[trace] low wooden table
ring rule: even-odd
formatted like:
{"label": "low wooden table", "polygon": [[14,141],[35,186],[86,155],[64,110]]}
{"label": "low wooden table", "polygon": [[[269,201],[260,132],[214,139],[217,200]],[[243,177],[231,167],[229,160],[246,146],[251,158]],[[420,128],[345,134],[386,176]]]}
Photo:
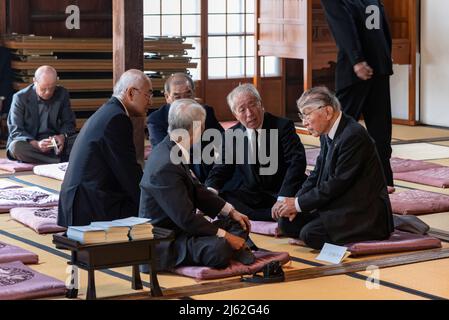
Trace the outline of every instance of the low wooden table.
{"label": "low wooden table", "polygon": [[[71,250],[71,260],[68,264],[88,271],[88,277],[87,300],[92,300],[96,299],[95,279],[94,270],[115,268],[129,266],[133,266],[132,279],[132,289],[137,290],[143,289],[143,285],[140,276],[139,265],[144,264],[149,264],[150,284],[151,289],[150,294],[153,296],[163,296],[158,282],[155,262],[157,258],[155,250],[155,245],[162,241],[169,241],[173,239],[173,231],[156,227],[153,229],[154,239],[136,240],[132,240],[125,242],[104,243],[87,245],[83,245],[76,241],[69,239],[64,235],[53,235],[53,242],[57,248]],[[78,289],[75,283],[74,287],[69,289],[66,296],[73,299],[78,297]]]}

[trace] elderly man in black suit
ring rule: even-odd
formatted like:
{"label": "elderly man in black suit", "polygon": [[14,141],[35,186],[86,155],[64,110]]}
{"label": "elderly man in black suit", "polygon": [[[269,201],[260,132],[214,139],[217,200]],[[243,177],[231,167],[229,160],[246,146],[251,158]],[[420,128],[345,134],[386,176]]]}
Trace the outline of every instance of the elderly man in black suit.
{"label": "elderly man in black suit", "polygon": [[57,72],[52,66],[41,66],[36,70],[33,84],[21,90],[14,95],[7,121],[9,130],[9,136],[7,144],[7,154],[10,159],[31,163],[57,163],[67,161],[75,138],[75,115],[71,109],[69,95],[66,89],[57,85]]}
{"label": "elderly man in black suit", "polygon": [[280,227],[285,235],[301,239],[308,246],[315,249],[321,249],[326,242],[340,245],[360,241],[387,239],[393,230],[392,212],[385,179],[375,143],[364,128],[353,119],[340,111],[340,102],[326,87],[318,87],[305,92],[298,101],[298,107],[305,126],[313,136],[320,137],[321,149],[315,168],[294,198],[285,199],[273,214],[279,221]]}
{"label": "elderly man in black suit", "polygon": [[[266,221],[272,221],[272,211],[284,197],[293,197],[305,180],[306,161],[305,150],[295,129],[293,122],[287,119],[275,116],[264,111],[260,94],[252,84],[244,84],[235,88],[228,96],[228,103],[233,114],[240,123],[227,130],[223,137],[221,161],[214,166],[206,182],[207,186],[216,192],[240,211],[253,220]],[[235,174],[242,177],[242,183],[238,188],[227,191],[223,190],[224,184]],[[242,155],[245,158],[239,159]]]}
{"label": "elderly man in black suit", "polygon": [[[195,86],[193,81],[189,75],[182,73],[175,73],[167,79],[164,86],[165,98],[167,103],[149,115],[147,120],[147,124],[151,145],[152,143],[153,148],[163,140],[167,136],[168,122],[168,116],[171,104],[175,101],[181,99],[194,99]],[[223,128],[216,118],[214,110],[211,106],[205,105],[203,106],[206,112],[205,129],[213,129],[223,133]],[[192,163],[190,166],[196,176],[201,182],[205,181],[212,167],[212,164],[203,163]],[[201,141],[201,153],[207,144]]]}
{"label": "elderly man in black suit", "polygon": [[142,169],[136,159],[136,152],[133,140],[133,129],[130,116],[143,116],[151,103],[152,91],[152,84],[149,78],[142,72],[138,70],[128,70],[120,78],[114,88],[113,97],[90,117],[83,127],[75,143],[71,154],[68,168],[60,191],[58,222],[59,226],[74,226],[87,225],[94,221],[106,221],[133,216],[137,216],[140,193],[139,183],[142,176]]}
{"label": "elderly man in black suit", "polygon": [[[169,126],[168,130],[169,134],[163,141],[156,146],[146,163],[143,177],[141,183],[141,196],[139,212],[140,217],[151,218],[154,225],[174,230],[176,239],[170,244],[162,244],[157,248],[160,255],[160,269],[169,269],[173,267],[184,265],[206,266],[217,268],[225,268],[233,258],[247,264],[254,262],[254,257],[245,244],[250,228],[249,220],[222,199],[209,190],[193,176],[188,166],[190,159],[189,149],[191,145],[197,143],[201,138],[206,116],[204,108],[193,100],[189,99],[181,99],[173,102],[170,109],[168,119]],[[204,217],[219,218],[215,221],[211,222]],[[203,212],[198,215],[197,210]]]}
{"label": "elderly man in black suit", "polygon": [[380,0],[320,0],[325,10],[328,23],[339,48],[336,71],[336,84],[337,96],[341,103],[344,112],[356,120],[360,119],[362,114],[369,133],[376,143],[377,148],[387,182],[389,193],[394,191],[393,175],[390,163],[391,154],[392,120],[390,90],[390,77],[393,73],[392,64],[392,40],[383,5]]}

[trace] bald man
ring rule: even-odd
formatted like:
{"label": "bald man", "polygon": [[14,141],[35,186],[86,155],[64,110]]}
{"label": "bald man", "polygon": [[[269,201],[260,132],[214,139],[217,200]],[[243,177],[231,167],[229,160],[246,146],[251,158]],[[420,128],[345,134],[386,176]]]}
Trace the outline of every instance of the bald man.
{"label": "bald man", "polygon": [[16,93],[13,98],[7,122],[9,131],[9,136],[7,144],[7,155],[9,159],[30,163],[46,164],[64,162],[68,160],[71,148],[75,139],[75,115],[71,109],[69,95],[66,89],[57,85],[57,72],[52,66],[41,66],[36,70],[33,84]]}
{"label": "bald man", "polygon": [[79,134],[70,156],[69,165],[61,189],[59,203],[58,224],[65,227],[87,225],[95,221],[106,221],[133,216],[137,216],[140,196],[139,184],[142,176],[142,169],[136,160],[136,152],[133,140],[133,129],[130,116],[144,116],[152,101],[152,84],[149,78],[142,72],[138,70],[129,70],[123,74],[115,86],[113,97],[93,114],[85,124]]}

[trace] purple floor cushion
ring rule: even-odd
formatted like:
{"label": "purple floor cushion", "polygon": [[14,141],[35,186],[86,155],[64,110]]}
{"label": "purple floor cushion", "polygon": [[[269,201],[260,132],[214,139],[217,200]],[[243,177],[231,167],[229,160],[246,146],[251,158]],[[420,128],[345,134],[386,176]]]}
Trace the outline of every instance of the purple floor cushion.
{"label": "purple floor cushion", "polygon": [[59,196],[46,191],[40,188],[36,187],[27,187],[27,188],[0,190],[0,212],[9,212],[10,209],[17,207],[48,207],[57,205],[58,203]]}
{"label": "purple floor cushion", "polygon": [[1,181],[0,179],[0,190],[12,189],[21,188],[22,188],[22,186],[12,181],[6,179],[2,179]]}
{"label": "purple floor cushion", "polygon": [[250,220],[251,226],[251,232],[253,233],[277,237],[281,235],[281,232],[278,226],[278,222],[258,221],[254,221]]}
{"label": "purple floor cushion", "polygon": [[12,262],[14,263],[0,264],[0,300],[15,300],[32,299],[45,298],[65,295],[66,289],[64,282],[50,277],[37,272],[19,262]]}
{"label": "purple floor cushion", "polygon": [[232,261],[229,267],[225,269],[215,269],[207,267],[198,267],[192,266],[180,267],[173,270],[174,273],[200,280],[206,280],[219,279],[236,276],[252,274],[257,272],[266,264],[272,261],[280,261],[283,266],[290,261],[290,257],[288,253],[284,252],[268,252],[256,251],[254,253],[256,257],[256,262],[251,265],[245,265],[239,262]]}
{"label": "purple floor cushion", "polygon": [[405,215],[415,215],[445,212],[449,211],[449,196],[447,195],[418,190],[406,190],[408,191],[398,192],[389,195],[392,207],[394,213]]}
{"label": "purple floor cushion", "polygon": [[0,159],[0,170],[2,170],[7,171],[12,173],[28,171],[32,171],[35,165],[35,164],[20,163],[16,161],[12,161],[7,159]]}
{"label": "purple floor cushion", "polygon": [[393,173],[400,173],[414,171],[423,170],[442,167],[441,165],[423,161],[417,160],[404,159],[400,158],[393,157],[390,161]]}
{"label": "purple floor cushion", "polygon": [[37,264],[39,259],[37,254],[31,252],[27,250],[1,242],[0,243],[0,263],[7,263],[16,261],[20,261],[25,264]]}
{"label": "purple floor cushion", "polygon": [[10,210],[10,214],[13,219],[29,227],[35,231],[40,234],[55,233],[61,232],[67,229],[57,225],[58,207],[49,207],[47,208],[14,208]]}
{"label": "purple floor cushion", "polygon": [[307,148],[309,149],[305,149],[306,153],[306,155],[307,165],[311,166],[315,166],[316,165],[316,161],[318,157],[320,152],[320,148]]}
{"label": "purple floor cushion", "polygon": [[395,179],[416,183],[421,184],[433,186],[441,188],[449,188],[449,167],[440,167],[438,168],[434,168],[423,170],[400,173],[395,175]]}
{"label": "purple floor cushion", "polygon": [[376,254],[393,253],[397,252],[414,251],[419,250],[441,248],[441,242],[439,239],[426,235],[420,235],[396,230],[396,231],[392,233],[389,239],[385,240],[368,241],[350,244],[345,245],[351,253],[351,256],[358,256]]}
{"label": "purple floor cushion", "polygon": [[67,171],[68,163],[61,163],[57,164],[43,165],[35,166],[33,170],[34,174],[41,176],[63,181],[66,171]]}

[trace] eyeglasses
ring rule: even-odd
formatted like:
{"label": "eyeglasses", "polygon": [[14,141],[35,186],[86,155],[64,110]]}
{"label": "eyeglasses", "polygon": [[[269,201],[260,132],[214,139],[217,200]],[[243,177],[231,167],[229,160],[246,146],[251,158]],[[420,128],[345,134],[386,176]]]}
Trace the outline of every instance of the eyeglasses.
{"label": "eyeglasses", "polygon": [[321,106],[318,106],[320,107],[314,109],[308,113],[306,114],[304,114],[300,112],[298,112],[298,116],[300,119],[302,121],[307,120],[305,121],[309,120],[310,117],[312,113],[316,111],[325,107],[327,106],[325,105]]}
{"label": "eyeglasses", "polygon": [[153,90],[149,90],[149,93],[147,93],[143,91],[142,90],[137,88],[132,88],[144,94],[147,98],[147,99],[151,99],[153,96],[154,95]]}

